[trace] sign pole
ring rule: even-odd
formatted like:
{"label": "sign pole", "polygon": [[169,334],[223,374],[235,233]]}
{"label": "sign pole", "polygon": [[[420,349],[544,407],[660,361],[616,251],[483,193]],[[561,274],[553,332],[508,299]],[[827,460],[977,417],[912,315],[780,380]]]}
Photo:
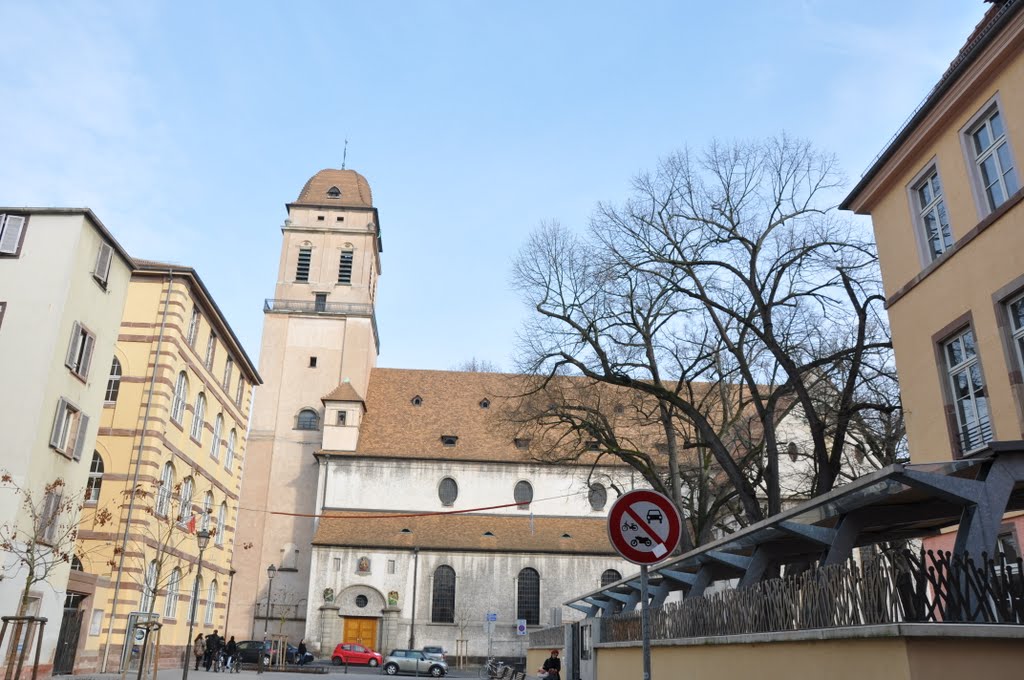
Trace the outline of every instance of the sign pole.
{"label": "sign pole", "polygon": [[641,627],[642,643],[643,673],[642,680],[651,680],[651,673],[650,635],[649,612],[648,581],[648,565],[641,565]]}

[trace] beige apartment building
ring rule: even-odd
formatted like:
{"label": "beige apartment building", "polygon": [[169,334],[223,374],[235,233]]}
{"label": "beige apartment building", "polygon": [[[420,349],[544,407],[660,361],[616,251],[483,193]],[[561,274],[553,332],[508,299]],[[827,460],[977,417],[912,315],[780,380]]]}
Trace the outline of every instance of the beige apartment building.
{"label": "beige apartment building", "polygon": [[[84,524],[79,535],[82,575],[95,583],[80,635],[74,667],[76,672],[117,671],[132,665],[141,648],[137,640],[131,644],[135,622],[147,618],[160,622],[160,665],[178,668],[189,637],[189,625],[202,634],[226,628],[241,479],[252,390],[262,380],[195,269],[185,266],[136,260],[115,350],[108,364],[95,451],[91,451],[87,505],[112,511],[115,519],[105,526]],[[212,535],[202,556],[200,575],[198,535],[204,529]]]}
{"label": "beige apartment building", "polygon": [[[840,206],[873,218],[913,462],[938,462],[968,457],[988,449],[992,442],[1024,439],[1024,210],[1020,166],[1024,155],[1024,2],[1010,0],[993,4],[938,83]],[[1017,554],[1024,520],[1007,520],[999,536],[1004,549]]]}
{"label": "beige apartment building", "polygon": [[[0,466],[11,478],[11,483],[31,494],[32,502],[47,520],[43,525],[33,520],[10,485],[0,486],[0,523],[21,531],[19,543],[61,547],[62,538],[78,522],[78,503],[65,501],[84,493],[103,412],[104,395],[133,264],[130,257],[89,209],[0,208],[0,429],[3,433]],[[42,673],[53,671],[54,660],[64,617],[75,616],[85,598],[69,564],[60,563],[29,590],[28,614],[47,618],[40,655]],[[4,616],[16,616],[25,581],[24,568],[12,553],[4,552],[0,594]],[[65,485],[48,494],[43,489],[59,478]],[[12,639],[4,640],[4,664]]]}

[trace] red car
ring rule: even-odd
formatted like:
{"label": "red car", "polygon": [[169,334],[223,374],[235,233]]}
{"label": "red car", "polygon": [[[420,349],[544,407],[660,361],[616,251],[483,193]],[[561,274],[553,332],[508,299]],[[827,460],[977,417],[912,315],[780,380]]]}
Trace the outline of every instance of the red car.
{"label": "red car", "polygon": [[379,666],[382,662],[383,658],[381,654],[361,645],[353,643],[342,643],[337,645],[332,655],[332,663],[337,666],[363,664],[373,667]]}

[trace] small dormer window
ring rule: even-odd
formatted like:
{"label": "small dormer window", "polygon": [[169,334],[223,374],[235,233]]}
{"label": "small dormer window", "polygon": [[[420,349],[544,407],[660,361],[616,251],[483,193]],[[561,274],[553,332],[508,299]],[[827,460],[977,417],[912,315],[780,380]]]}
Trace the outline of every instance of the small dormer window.
{"label": "small dormer window", "polygon": [[516,438],[513,440],[516,448],[521,450],[525,450],[529,448],[531,440],[528,438]]}
{"label": "small dormer window", "polygon": [[596,440],[588,440],[586,443],[586,449],[589,451],[599,451],[599,445]]}
{"label": "small dormer window", "polygon": [[327,192],[327,197],[333,199],[339,199],[341,196],[341,190],[336,186],[332,186]]}
{"label": "small dormer window", "polygon": [[615,414],[622,415],[625,411],[625,407],[621,404],[616,404],[613,409]]}
{"label": "small dormer window", "polygon": [[458,437],[454,435],[442,435],[440,439],[444,447],[453,447],[457,444]]}
{"label": "small dormer window", "polygon": [[347,423],[347,411],[337,411],[337,426],[345,426]]}
{"label": "small dormer window", "polygon": [[495,535],[494,533],[490,531],[487,531],[483,533],[483,536],[488,537],[494,537]]}
{"label": "small dormer window", "polygon": [[422,405],[423,401],[422,397],[418,395],[415,395],[411,400],[411,404],[416,407],[418,407]]}
{"label": "small dormer window", "polygon": [[402,534],[411,534],[412,532],[411,530],[407,528],[403,528],[400,532]]}
{"label": "small dormer window", "polygon": [[568,533],[563,533],[561,537],[563,539],[570,539],[572,538],[570,534]]}
{"label": "small dormer window", "polygon": [[479,402],[479,404],[480,408],[484,409],[488,409],[490,406],[490,402],[488,399],[484,398],[483,400]]}

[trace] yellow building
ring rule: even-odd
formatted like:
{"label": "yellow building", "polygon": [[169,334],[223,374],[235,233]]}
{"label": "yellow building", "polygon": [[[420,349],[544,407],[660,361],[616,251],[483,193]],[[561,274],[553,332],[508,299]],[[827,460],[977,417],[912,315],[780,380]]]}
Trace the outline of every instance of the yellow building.
{"label": "yellow building", "polygon": [[[985,451],[993,441],[1024,438],[1024,194],[1021,190],[1020,165],[1024,153],[1024,1],[1010,0],[994,3],[929,95],[840,206],[873,217],[913,463],[947,461]],[[1016,550],[1016,531],[1009,521],[999,536],[1004,546]]]}
{"label": "yellow building", "polygon": [[[193,592],[198,592],[194,624],[195,632],[225,631],[227,622],[234,535],[252,389],[262,380],[196,272],[188,267],[136,260],[112,365],[109,375],[87,493],[87,503],[113,511],[115,520],[106,526],[82,526],[80,534],[81,572],[77,577],[82,589],[94,588],[90,609],[84,614],[74,671],[117,671],[127,663],[136,645],[124,645],[141,613],[149,613],[163,624],[160,634],[161,666],[179,666],[188,638]],[[212,534],[197,575],[198,550],[197,531],[206,529]]]}

